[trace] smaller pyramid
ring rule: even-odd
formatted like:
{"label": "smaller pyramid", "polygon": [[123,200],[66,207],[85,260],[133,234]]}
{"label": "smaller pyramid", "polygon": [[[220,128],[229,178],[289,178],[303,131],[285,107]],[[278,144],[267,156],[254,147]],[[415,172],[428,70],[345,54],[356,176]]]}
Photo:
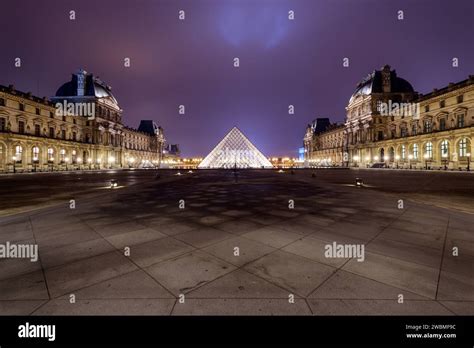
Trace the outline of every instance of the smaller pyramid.
{"label": "smaller pyramid", "polygon": [[199,165],[198,168],[271,168],[273,167],[271,163],[250,141],[237,127],[233,127],[211,152],[207,155]]}

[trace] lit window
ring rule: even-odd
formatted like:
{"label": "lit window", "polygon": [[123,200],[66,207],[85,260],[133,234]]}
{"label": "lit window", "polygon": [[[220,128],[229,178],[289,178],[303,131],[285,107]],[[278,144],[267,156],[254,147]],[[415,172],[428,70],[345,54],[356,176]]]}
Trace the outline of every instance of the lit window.
{"label": "lit window", "polygon": [[47,152],[48,156],[48,162],[53,162],[54,160],[54,152],[53,148],[48,148]]}
{"label": "lit window", "polygon": [[61,149],[60,152],[60,162],[64,162],[65,161],[65,157],[66,153],[65,149]]}
{"label": "lit window", "polygon": [[459,153],[460,157],[466,157],[468,152],[468,139],[466,138],[462,139],[461,139],[459,143]]}
{"label": "lit window", "polygon": [[464,114],[460,114],[458,115],[457,116],[457,127],[464,127]]}
{"label": "lit window", "polygon": [[22,161],[22,154],[23,150],[21,146],[17,145],[15,148],[15,155],[16,161],[17,163],[21,163]]}
{"label": "lit window", "polygon": [[449,157],[449,145],[447,140],[443,140],[441,143],[441,157],[445,158]]}
{"label": "lit window", "polygon": [[427,142],[429,143],[426,143],[425,148],[425,153],[427,157],[427,158],[432,159],[433,157],[433,147],[431,142]]}
{"label": "lit window", "polygon": [[39,162],[39,148],[36,146],[32,148],[32,154],[33,162]]}
{"label": "lit window", "polygon": [[418,158],[418,146],[419,145],[415,144],[413,146],[413,157],[416,161]]}
{"label": "lit window", "polygon": [[406,156],[406,147],[407,146],[403,145],[401,147],[401,159],[404,160],[405,160]]}

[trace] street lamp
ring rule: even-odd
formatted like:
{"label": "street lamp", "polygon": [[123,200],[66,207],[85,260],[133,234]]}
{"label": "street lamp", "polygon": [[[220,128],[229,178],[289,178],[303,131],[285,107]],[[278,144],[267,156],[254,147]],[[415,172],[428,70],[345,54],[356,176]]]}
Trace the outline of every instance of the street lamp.
{"label": "street lamp", "polygon": [[399,169],[399,165],[398,161],[400,160],[400,156],[398,155],[395,156],[396,164],[396,168]]}
{"label": "street lamp", "polygon": [[360,157],[357,155],[356,154],[353,158],[355,163],[356,168],[358,166],[357,162],[359,161]]}
{"label": "street lamp", "polygon": [[425,164],[425,170],[429,169],[428,168],[427,164],[429,156],[426,152],[426,154],[424,154]]}
{"label": "street lamp", "polygon": [[68,169],[68,165],[69,159],[67,156],[65,159],[66,168],[66,172]]}
{"label": "street lamp", "polygon": [[468,161],[467,167],[467,171],[470,171],[470,161],[471,153],[468,153],[466,154],[467,158],[467,163]]}
{"label": "street lamp", "polygon": [[378,156],[374,156],[374,162],[378,162],[379,158]]}
{"label": "street lamp", "polygon": [[87,159],[87,161],[89,165],[89,170],[91,170],[91,166],[92,160],[90,157]]}
{"label": "street lamp", "polygon": [[412,169],[412,163],[411,162],[413,158],[413,155],[410,154],[408,157],[409,161],[409,168]]}
{"label": "street lamp", "polygon": [[78,157],[76,161],[79,166],[79,171],[81,168],[82,158]]}
{"label": "street lamp", "polygon": [[115,161],[115,157],[114,156],[110,156],[108,159],[109,168],[110,167],[112,167],[112,163]]}
{"label": "street lamp", "polygon": [[16,173],[16,162],[17,158],[16,156],[12,156],[13,168],[13,172]]}
{"label": "street lamp", "polygon": [[97,162],[98,169],[100,169],[101,159],[99,158],[98,157]]}

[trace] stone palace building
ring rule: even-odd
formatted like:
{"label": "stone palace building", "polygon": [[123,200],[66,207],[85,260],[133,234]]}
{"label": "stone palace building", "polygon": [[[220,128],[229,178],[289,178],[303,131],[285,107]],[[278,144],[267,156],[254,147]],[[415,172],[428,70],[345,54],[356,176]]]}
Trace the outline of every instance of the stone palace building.
{"label": "stone palace building", "polygon": [[346,108],[346,122],[341,126],[324,125],[318,130],[315,126],[321,118],[308,125],[304,139],[305,159],[307,166],[330,165],[347,166],[409,168],[460,169],[464,170],[470,166],[471,155],[474,151],[473,143],[474,129],[474,75],[470,75],[467,79],[433,91],[425,95],[415,92],[410,83],[397,76],[396,72],[387,65],[380,70],[376,70],[361,81],[352,95]]}
{"label": "stone palace building", "polygon": [[29,93],[24,93],[14,89],[12,85],[8,87],[0,86],[0,172],[48,171],[84,169],[99,169],[141,167],[158,167],[161,163],[165,141],[163,129],[150,120],[141,121],[138,129],[131,129],[122,123],[122,111],[109,86],[93,75],[80,69],[71,79],[60,87],[54,96],[49,99],[36,97]]}

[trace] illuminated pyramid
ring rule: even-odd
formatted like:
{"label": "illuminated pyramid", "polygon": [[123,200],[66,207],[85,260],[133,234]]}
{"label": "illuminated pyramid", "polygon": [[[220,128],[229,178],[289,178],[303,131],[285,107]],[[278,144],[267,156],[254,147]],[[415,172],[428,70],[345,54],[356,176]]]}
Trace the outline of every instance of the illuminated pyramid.
{"label": "illuminated pyramid", "polygon": [[197,168],[270,168],[273,166],[270,162],[250,141],[237,127],[234,127],[204,159]]}

